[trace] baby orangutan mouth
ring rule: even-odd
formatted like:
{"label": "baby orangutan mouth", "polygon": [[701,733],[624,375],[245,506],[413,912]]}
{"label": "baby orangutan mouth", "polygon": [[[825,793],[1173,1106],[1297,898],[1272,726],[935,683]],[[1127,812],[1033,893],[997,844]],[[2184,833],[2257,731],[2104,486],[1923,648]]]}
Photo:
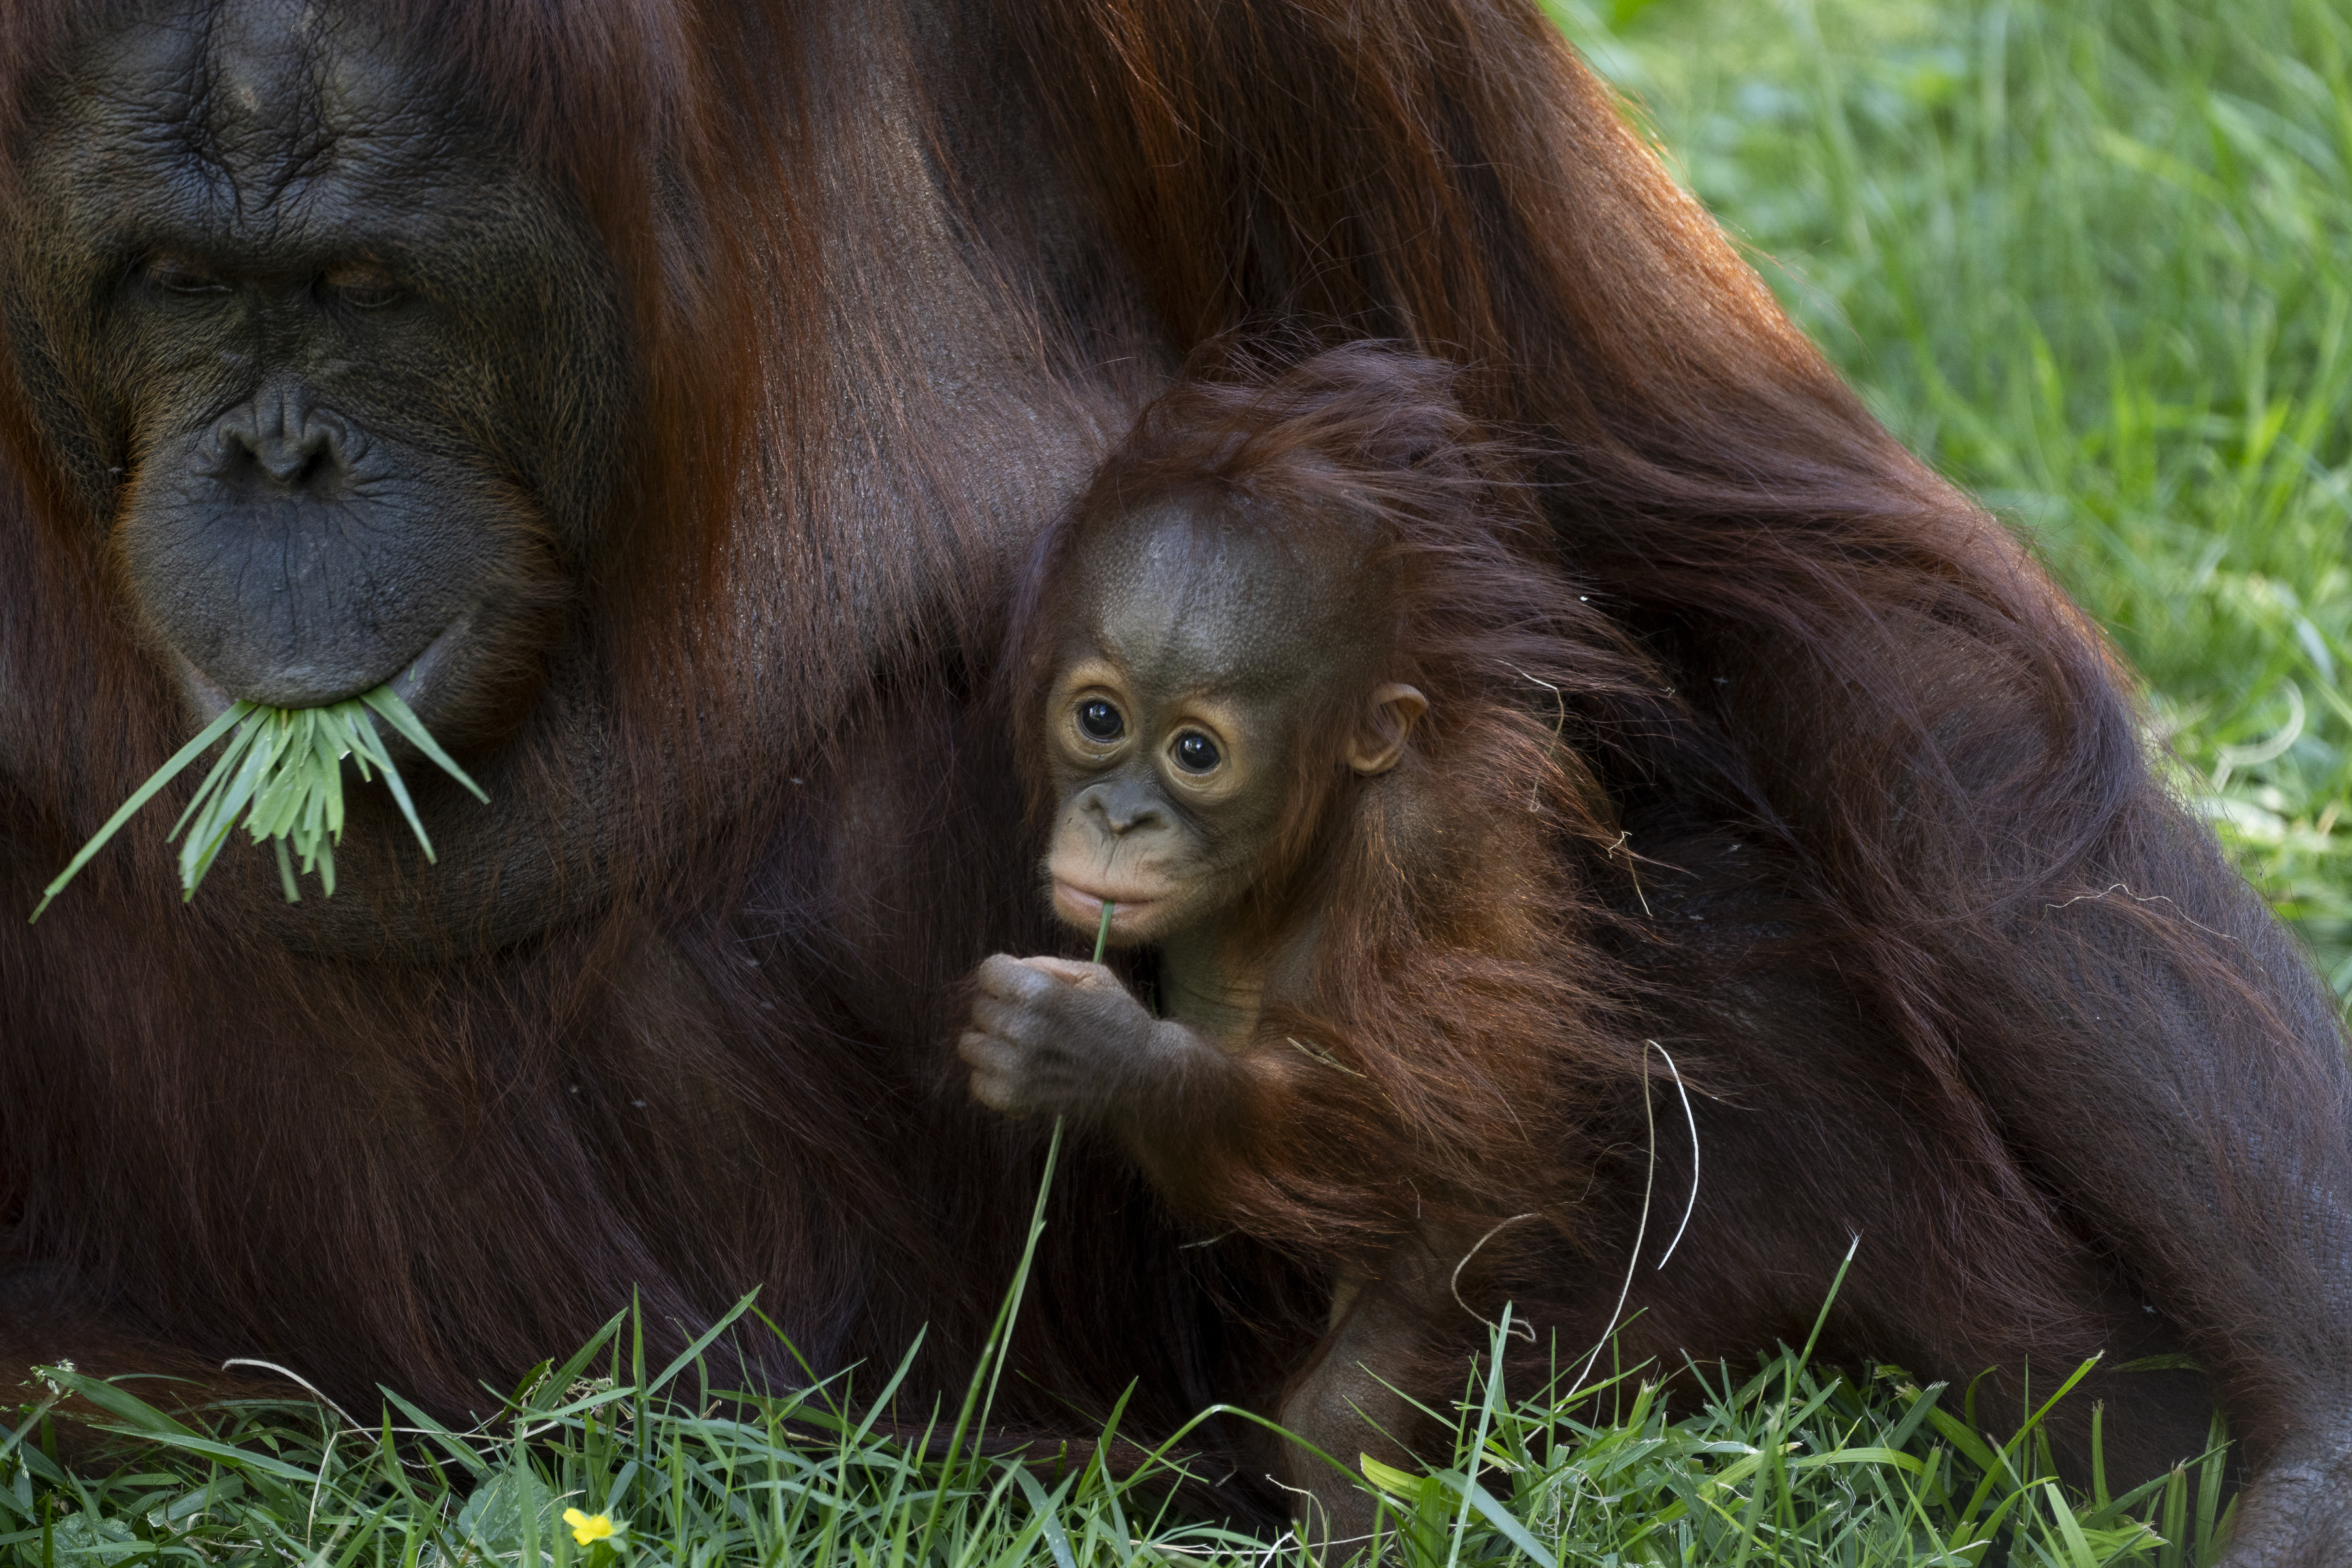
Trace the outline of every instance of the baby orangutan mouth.
{"label": "baby orangutan mouth", "polygon": [[1099,927],[1106,903],[1112,906],[1110,934],[1123,947],[1142,940],[1139,933],[1148,924],[1159,893],[1130,889],[1091,889],[1059,875],[1052,877],[1053,906],[1056,916],[1073,928],[1094,932]]}

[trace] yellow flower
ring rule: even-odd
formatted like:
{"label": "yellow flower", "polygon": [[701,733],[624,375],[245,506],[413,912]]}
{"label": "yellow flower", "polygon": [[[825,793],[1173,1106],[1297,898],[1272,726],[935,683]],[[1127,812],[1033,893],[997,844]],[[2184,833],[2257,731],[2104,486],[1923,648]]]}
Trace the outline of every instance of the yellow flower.
{"label": "yellow flower", "polygon": [[563,1522],[572,1529],[576,1543],[584,1547],[614,1536],[617,1527],[609,1515],[602,1512],[591,1516],[577,1509],[566,1509],[562,1514]]}

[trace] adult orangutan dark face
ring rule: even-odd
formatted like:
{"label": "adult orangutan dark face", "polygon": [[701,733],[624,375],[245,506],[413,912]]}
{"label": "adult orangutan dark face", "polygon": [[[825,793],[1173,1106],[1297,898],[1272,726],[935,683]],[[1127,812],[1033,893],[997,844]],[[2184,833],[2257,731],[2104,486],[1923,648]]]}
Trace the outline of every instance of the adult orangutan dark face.
{"label": "adult orangutan dark face", "polygon": [[31,408],[95,525],[109,531],[137,616],[180,678],[197,715],[240,698],[289,708],[321,705],[393,681],[433,728],[457,740],[493,732],[514,715],[581,559],[613,449],[626,382],[613,271],[575,206],[531,176],[369,24],[288,4],[181,12],[90,39],[37,108],[5,279],[8,332]]}

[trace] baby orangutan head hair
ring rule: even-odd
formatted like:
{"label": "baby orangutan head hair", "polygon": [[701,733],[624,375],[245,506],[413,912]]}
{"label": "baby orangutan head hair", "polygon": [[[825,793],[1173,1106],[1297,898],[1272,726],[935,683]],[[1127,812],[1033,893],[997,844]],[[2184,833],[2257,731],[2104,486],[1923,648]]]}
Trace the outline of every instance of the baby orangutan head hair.
{"label": "baby orangutan head hair", "polygon": [[1513,688],[1533,712],[1531,768],[1574,766],[1559,744],[1577,701],[1624,670],[1624,653],[1540,560],[1547,542],[1505,448],[1479,437],[1453,395],[1456,369],[1367,342],[1322,352],[1282,372],[1186,381],[1149,407],[1075,507],[1042,542],[1016,621],[1020,742],[1035,807],[1055,818],[1049,868],[1057,915],[1091,932],[1109,900],[1114,945],[1156,942],[1202,923],[1280,918],[1336,797],[1445,745],[1486,692]]}

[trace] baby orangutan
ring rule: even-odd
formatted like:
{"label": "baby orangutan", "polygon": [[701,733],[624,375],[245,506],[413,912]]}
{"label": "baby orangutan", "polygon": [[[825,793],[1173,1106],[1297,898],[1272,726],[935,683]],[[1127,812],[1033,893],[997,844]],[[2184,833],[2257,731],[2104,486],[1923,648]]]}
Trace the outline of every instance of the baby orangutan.
{"label": "baby orangutan", "polygon": [[[1159,402],[1042,550],[1015,633],[1025,692],[1020,747],[1053,837],[1046,864],[1056,914],[1092,937],[1108,903],[1112,947],[1150,950],[1157,1016],[1103,964],[1001,954],[982,964],[961,1052],[976,1100],[1008,1114],[1066,1116],[1117,1137],[1178,1214],[1213,1235],[1243,1230],[1328,1268],[1334,1285],[1327,1334],[1279,1399],[1282,1426],[1345,1465],[1367,1449],[1397,1462],[1413,1449],[1416,1399],[1437,1407],[1454,1395],[1522,1258],[1573,1252],[1575,1207],[1591,1164],[1591,1107],[1642,1072],[1640,1045],[1612,1030],[1610,983],[1585,938],[1605,916],[1586,888],[1605,877],[1611,832],[1569,742],[1588,694],[1627,688],[1638,665],[1556,575],[1517,552],[1535,541],[1491,452],[1471,440],[1437,364],[1361,344],[1324,353],[1269,382],[1185,384]],[[1370,1500],[1319,1459],[1292,1450],[1289,1479],[1328,1510],[1311,1527],[1344,1538],[1370,1525]]]}

